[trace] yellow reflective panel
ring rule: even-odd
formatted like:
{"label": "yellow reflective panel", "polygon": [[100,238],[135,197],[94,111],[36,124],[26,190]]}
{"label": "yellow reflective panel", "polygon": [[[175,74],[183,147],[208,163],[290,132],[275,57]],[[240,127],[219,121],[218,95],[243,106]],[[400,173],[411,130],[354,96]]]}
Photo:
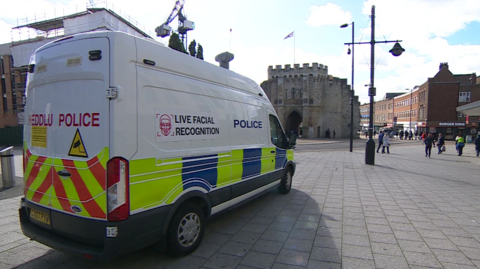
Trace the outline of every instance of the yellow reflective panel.
{"label": "yellow reflective panel", "polygon": [[232,153],[232,182],[237,182],[241,181],[243,172],[243,149],[238,149],[240,150],[233,150]]}
{"label": "yellow reflective panel", "polygon": [[[262,148],[261,168],[261,174],[265,174],[274,171],[275,167],[275,148]],[[273,154],[272,152],[273,150]]]}
{"label": "yellow reflective panel", "polygon": [[231,183],[231,165],[232,159],[231,152],[227,152],[229,153],[224,153],[218,154],[217,175],[217,187],[221,187],[227,185]]}
{"label": "yellow reflective panel", "polygon": [[182,176],[179,174],[175,176],[165,177],[158,179],[147,180],[130,185],[130,210],[133,211],[140,209],[144,209],[158,205],[166,202],[168,205],[168,200],[173,200],[177,195],[183,191]]}

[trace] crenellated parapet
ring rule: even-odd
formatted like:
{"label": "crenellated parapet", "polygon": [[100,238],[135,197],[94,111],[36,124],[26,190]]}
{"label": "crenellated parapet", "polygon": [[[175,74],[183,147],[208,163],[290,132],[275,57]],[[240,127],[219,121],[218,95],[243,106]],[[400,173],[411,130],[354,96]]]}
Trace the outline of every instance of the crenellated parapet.
{"label": "crenellated parapet", "polygon": [[291,76],[307,76],[311,75],[315,77],[322,76],[328,76],[328,67],[321,64],[316,63],[312,63],[312,66],[308,63],[304,63],[301,67],[300,64],[294,64],[293,69],[290,64],[286,64],[283,69],[281,65],[276,65],[274,69],[272,65],[268,67],[268,78],[276,77]]}

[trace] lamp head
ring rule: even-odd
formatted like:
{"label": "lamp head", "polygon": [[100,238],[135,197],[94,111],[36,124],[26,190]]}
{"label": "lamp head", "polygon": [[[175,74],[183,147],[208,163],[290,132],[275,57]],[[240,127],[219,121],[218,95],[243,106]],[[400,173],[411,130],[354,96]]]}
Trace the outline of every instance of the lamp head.
{"label": "lamp head", "polygon": [[389,52],[394,56],[397,57],[401,55],[401,54],[406,50],[402,48],[398,42],[396,42],[393,47]]}
{"label": "lamp head", "polygon": [[346,24],[343,24],[339,27],[344,28],[348,27],[349,24],[345,23]]}

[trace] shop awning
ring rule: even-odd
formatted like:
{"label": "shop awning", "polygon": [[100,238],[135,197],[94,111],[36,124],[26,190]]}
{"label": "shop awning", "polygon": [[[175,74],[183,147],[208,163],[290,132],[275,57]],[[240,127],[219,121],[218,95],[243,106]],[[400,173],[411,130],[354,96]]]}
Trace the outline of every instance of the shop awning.
{"label": "shop awning", "polygon": [[456,111],[459,112],[463,113],[464,115],[473,116],[480,116],[480,100],[475,102],[460,106],[456,108]]}

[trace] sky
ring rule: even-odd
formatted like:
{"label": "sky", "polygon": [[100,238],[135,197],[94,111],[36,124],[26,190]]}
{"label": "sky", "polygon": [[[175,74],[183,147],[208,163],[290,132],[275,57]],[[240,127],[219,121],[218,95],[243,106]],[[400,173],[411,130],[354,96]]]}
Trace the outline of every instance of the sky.
{"label": "sky", "polygon": [[[394,43],[380,43],[375,45],[375,59],[373,65],[375,69],[374,85],[378,91],[375,100],[381,100],[386,92],[405,92],[423,83],[438,72],[440,63],[448,62],[450,71],[455,74],[480,73],[480,0],[474,0],[322,0],[185,0],[184,13],[195,25],[195,29],[187,33],[187,42],[194,40],[203,46],[205,60],[218,66],[214,59],[217,54],[228,51],[234,54],[234,59],[230,64],[230,69],[259,83],[268,79],[267,74],[268,66],[291,64],[316,63],[327,65],[329,74],[335,77],[347,79],[349,86],[352,80],[352,55],[347,54],[348,46],[343,44],[352,42],[352,27],[340,28],[341,24],[354,22],[354,42],[369,42],[371,34],[371,8],[375,4],[375,41],[402,40],[401,45],[406,51],[400,56],[395,58],[388,52]],[[10,29],[29,20],[42,20],[85,10],[90,1],[78,0],[16,0],[3,3],[0,12],[0,44],[11,42],[19,33]],[[168,38],[155,37],[155,28],[165,22],[174,7],[175,0],[110,0],[106,1],[93,1],[96,7],[106,7],[127,18],[134,20],[139,27],[158,41],[167,44]],[[371,44],[363,44],[354,46],[354,90],[361,103],[369,103],[368,88],[370,81],[370,64]],[[175,30],[179,23],[175,19],[170,25]],[[293,31],[293,37],[284,39]]]}

